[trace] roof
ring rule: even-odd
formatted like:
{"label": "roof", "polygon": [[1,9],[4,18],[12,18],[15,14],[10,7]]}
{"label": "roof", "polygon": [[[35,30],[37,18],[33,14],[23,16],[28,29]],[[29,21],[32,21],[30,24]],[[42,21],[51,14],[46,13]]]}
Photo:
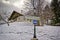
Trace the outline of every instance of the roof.
{"label": "roof", "polygon": [[24,16],[23,15],[15,11],[13,11],[11,15],[8,19],[9,20],[13,20],[18,17],[20,16]]}

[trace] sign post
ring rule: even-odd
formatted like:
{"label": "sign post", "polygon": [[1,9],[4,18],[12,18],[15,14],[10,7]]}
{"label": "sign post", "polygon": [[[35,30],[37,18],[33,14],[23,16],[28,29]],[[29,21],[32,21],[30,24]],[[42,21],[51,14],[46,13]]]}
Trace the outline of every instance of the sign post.
{"label": "sign post", "polygon": [[37,20],[33,20],[34,28],[34,32],[33,39],[31,40],[38,40],[36,36],[36,26],[38,22]]}
{"label": "sign post", "polygon": [[33,38],[36,38],[36,30],[37,20],[33,20],[34,28],[34,34]]}

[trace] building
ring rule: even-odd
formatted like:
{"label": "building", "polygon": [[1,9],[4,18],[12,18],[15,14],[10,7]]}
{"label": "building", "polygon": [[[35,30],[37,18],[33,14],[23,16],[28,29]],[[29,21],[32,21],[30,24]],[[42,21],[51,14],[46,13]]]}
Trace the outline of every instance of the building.
{"label": "building", "polygon": [[31,16],[19,16],[16,21],[19,22],[28,22],[33,23],[33,20],[37,20],[37,26],[40,26],[41,25],[40,18],[41,17]]}
{"label": "building", "polygon": [[40,18],[41,17],[33,16],[26,15],[28,16],[26,16],[15,11],[14,10],[10,17],[9,19],[8,17],[8,21],[13,22],[17,21],[18,22],[28,22],[33,23],[33,20],[37,20],[37,26],[40,26],[41,25]]}

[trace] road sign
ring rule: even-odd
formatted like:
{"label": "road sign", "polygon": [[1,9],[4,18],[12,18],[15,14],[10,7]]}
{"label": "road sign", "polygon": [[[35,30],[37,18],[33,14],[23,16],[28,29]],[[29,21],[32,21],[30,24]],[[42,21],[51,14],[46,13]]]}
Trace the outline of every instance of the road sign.
{"label": "road sign", "polygon": [[35,25],[39,22],[37,20],[33,20],[33,24]]}

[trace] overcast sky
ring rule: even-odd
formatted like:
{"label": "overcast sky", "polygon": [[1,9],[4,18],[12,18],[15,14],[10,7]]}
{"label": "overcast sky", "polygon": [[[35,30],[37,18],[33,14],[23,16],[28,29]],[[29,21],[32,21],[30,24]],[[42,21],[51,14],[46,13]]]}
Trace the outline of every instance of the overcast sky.
{"label": "overcast sky", "polygon": [[[27,8],[25,7],[25,3],[24,2],[26,2],[29,3],[30,0],[0,0],[0,12],[2,12],[2,14],[5,13],[9,14],[9,12],[13,11],[13,10],[15,10],[19,12],[21,11],[21,9],[23,9],[25,14],[27,11],[31,10],[32,7],[31,4],[28,4],[28,7],[29,9],[23,9],[24,7]],[[45,0],[50,3],[51,0]],[[10,5],[13,5],[13,6],[10,6]],[[4,4],[1,4],[4,3]],[[43,3],[46,4],[46,3]],[[15,7],[12,7],[15,6]],[[1,2],[3,2],[1,3]],[[16,7],[18,7],[16,8]],[[10,4],[10,5],[9,4]],[[18,8],[18,9],[17,9]],[[20,9],[19,9],[20,8]]]}
{"label": "overcast sky", "polygon": [[50,3],[52,0],[45,0]]}
{"label": "overcast sky", "polygon": [[[26,2],[29,3],[28,6],[28,9],[30,7],[31,10],[32,6],[30,5],[33,5],[28,2],[30,2],[30,0],[0,0],[0,2],[13,5],[21,9],[25,8],[26,7],[25,2]],[[50,3],[52,1],[50,0],[44,0]],[[45,1],[43,5],[46,5]],[[26,10],[27,12],[28,10],[29,9]],[[37,0],[37,1],[38,1],[39,0]]]}
{"label": "overcast sky", "polygon": [[[25,7],[24,2],[31,1],[29,0],[0,0],[0,2],[7,3],[7,4],[11,4],[20,8],[23,8],[24,5]],[[44,0],[47,1],[49,3],[52,1],[50,0]],[[39,0],[37,0],[37,1],[38,1]]]}

